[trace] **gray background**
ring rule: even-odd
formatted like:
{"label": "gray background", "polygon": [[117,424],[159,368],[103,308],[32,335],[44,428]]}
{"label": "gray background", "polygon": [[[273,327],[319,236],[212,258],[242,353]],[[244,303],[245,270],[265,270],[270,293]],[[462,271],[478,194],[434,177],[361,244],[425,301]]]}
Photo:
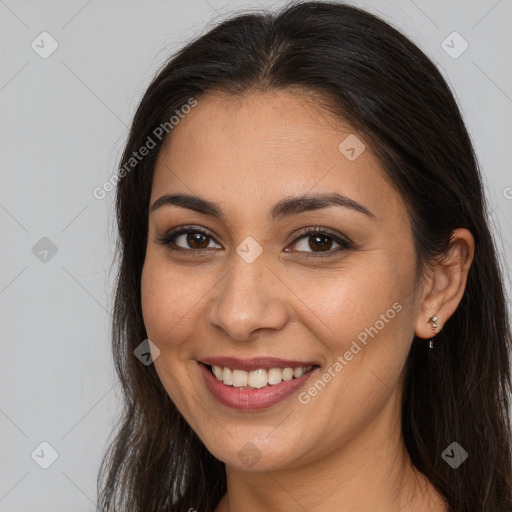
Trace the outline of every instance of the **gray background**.
{"label": "gray background", "polygon": [[[100,460],[120,406],[119,390],[114,377],[109,338],[112,285],[115,272],[110,272],[114,245],[113,191],[103,200],[94,199],[92,189],[102,185],[115,170],[135,107],[158,66],[177,48],[235,10],[246,7],[279,7],[285,2],[199,0],[130,2],[90,0],[56,1],[0,0],[1,69],[0,74],[1,185],[0,192],[1,257],[0,278],[1,337],[0,380],[0,512],[31,511],[95,511],[96,478]],[[512,195],[512,85],[511,48],[512,1],[370,0],[351,2],[375,12],[408,34],[437,64],[454,89],[480,159],[496,232],[502,233],[499,249],[510,266]],[[470,44],[467,50],[455,59],[441,47],[444,40],[455,30]],[[38,37],[45,30],[58,42],[58,49],[45,60],[31,46],[33,41],[48,52],[51,40]],[[46,470],[39,465],[51,462],[51,450],[41,442],[49,443],[59,456]],[[455,51],[462,49],[461,40],[448,41]],[[58,251],[53,254],[48,241],[45,236]]]}

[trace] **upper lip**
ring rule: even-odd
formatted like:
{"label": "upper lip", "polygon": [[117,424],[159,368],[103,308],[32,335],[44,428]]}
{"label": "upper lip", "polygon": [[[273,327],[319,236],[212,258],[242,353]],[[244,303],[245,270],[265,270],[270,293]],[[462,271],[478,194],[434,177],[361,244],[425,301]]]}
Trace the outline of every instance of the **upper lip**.
{"label": "upper lip", "polygon": [[281,368],[292,368],[312,366],[317,366],[318,364],[312,361],[305,361],[289,360],[271,357],[259,357],[248,359],[244,359],[233,357],[221,356],[223,357],[211,357],[203,358],[198,361],[207,365],[225,367],[232,369],[238,369],[248,371],[260,369]]}

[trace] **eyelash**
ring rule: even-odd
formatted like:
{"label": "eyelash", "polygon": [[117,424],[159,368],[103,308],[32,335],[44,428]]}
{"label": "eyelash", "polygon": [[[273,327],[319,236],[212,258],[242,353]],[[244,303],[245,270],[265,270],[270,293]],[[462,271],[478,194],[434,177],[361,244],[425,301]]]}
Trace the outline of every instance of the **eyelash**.
{"label": "eyelash", "polygon": [[[339,252],[354,249],[354,245],[349,240],[338,235],[323,228],[315,227],[313,229],[305,230],[299,233],[297,237],[292,241],[292,246],[302,239],[320,235],[326,236],[341,246],[323,253],[306,252],[307,255],[300,257],[308,258],[329,257],[339,253]],[[177,237],[183,234],[195,233],[199,233],[209,238],[218,243],[211,233],[201,228],[196,228],[192,226],[184,226],[168,233],[156,239],[157,243],[165,245],[172,251],[185,251],[196,255],[209,249],[186,249],[181,247],[175,246],[174,242]],[[299,251],[298,252],[303,253],[306,251]]]}

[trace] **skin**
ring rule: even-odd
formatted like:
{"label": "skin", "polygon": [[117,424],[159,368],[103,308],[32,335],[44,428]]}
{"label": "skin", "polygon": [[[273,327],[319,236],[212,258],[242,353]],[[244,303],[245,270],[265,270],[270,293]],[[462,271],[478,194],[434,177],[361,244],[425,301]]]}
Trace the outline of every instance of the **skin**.
{"label": "skin", "polygon": [[[148,336],[161,351],[154,363],[161,382],[182,414],[213,455],[226,463],[228,490],[215,512],[306,510],[310,512],[423,511],[443,512],[447,510],[427,478],[412,467],[400,431],[400,403],[403,386],[403,368],[414,336],[432,338],[430,317],[438,315],[439,330],[456,309],[462,297],[474,249],[473,235],[465,229],[454,230],[452,248],[444,261],[431,265],[426,275],[417,280],[411,223],[400,195],[386,182],[381,166],[363,134],[355,134],[367,147],[357,159],[351,162],[337,147],[354,130],[321,109],[311,95],[293,91],[267,93],[253,92],[237,98],[213,91],[198,99],[198,104],[174,129],[160,153],[155,170],[150,204],[164,194],[179,192],[198,195],[220,204],[226,221],[173,205],[165,205],[149,214],[147,251],[142,276],[143,315]],[[352,342],[397,302],[403,307],[335,376],[307,405],[299,402],[296,394],[262,411],[238,411],[219,404],[206,388],[197,361],[207,356],[274,357],[317,361],[323,372],[351,347]],[[336,206],[300,213],[272,224],[267,215],[274,204],[286,197],[336,191],[362,204],[374,214],[375,219],[348,208]],[[325,258],[311,236],[296,241],[300,228],[325,227],[349,238],[356,248],[338,252],[334,241],[323,250],[332,254]],[[214,234],[191,246],[185,234],[174,241],[183,251],[174,251],[155,240],[172,229],[192,223]],[[241,258],[235,249],[249,236],[255,239],[264,251],[252,264]],[[250,466],[240,457],[249,442],[255,447],[258,461]],[[196,247],[203,251],[195,256],[185,250]]]}

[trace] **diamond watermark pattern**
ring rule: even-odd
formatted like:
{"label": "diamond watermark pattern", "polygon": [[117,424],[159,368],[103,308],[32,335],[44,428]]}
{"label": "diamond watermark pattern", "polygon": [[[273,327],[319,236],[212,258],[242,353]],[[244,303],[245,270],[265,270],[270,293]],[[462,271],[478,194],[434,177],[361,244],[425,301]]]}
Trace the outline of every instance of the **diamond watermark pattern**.
{"label": "diamond watermark pattern", "polygon": [[34,39],[31,44],[32,49],[43,59],[49,58],[57,49],[59,44],[48,32],[44,31]]}
{"label": "diamond watermark pattern", "polygon": [[442,458],[454,469],[458,468],[468,457],[468,454],[461,445],[456,442],[453,442],[446,448],[442,454]]}
{"label": "diamond watermark pattern", "polygon": [[43,441],[33,450],[31,454],[31,458],[43,469],[48,469],[57,459],[59,455],[57,451],[47,442]]}
{"label": "diamond watermark pattern", "polygon": [[42,263],[46,263],[51,260],[57,252],[57,247],[48,237],[42,237],[32,248],[32,252]]}
{"label": "diamond watermark pattern", "polygon": [[350,134],[339,144],[338,148],[341,153],[350,161],[356,160],[365,150],[365,146],[363,142],[354,134]]}
{"label": "diamond watermark pattern", "polygon": [[247,442],[239,451],[237,454],[242,463],[248,467],[252,467],[261,459],[262,455],[261,451],[251,442]]}
{"label": "diamond watermark pattern", "polygon": [[262,247],[258,243],[255,239],[249,236],[237,247],[237,252],[247,263],[251,263],[255,261],[259,257],[263,251]]}
{"label": "diamond watermark pattern", "polygon": [[134,351],[135,356],[145,365],[148,366],[154,362],[159,356],[161,351],[151,340],[145,339]]}
{"label": "diamond watermark pattern", "polygon": [[460,33],[454,31],[447,36],[442,42],[441,45],[442,49],[453,59],[457,59],[466,51],[469,46],[468,42],[462,37]]}

